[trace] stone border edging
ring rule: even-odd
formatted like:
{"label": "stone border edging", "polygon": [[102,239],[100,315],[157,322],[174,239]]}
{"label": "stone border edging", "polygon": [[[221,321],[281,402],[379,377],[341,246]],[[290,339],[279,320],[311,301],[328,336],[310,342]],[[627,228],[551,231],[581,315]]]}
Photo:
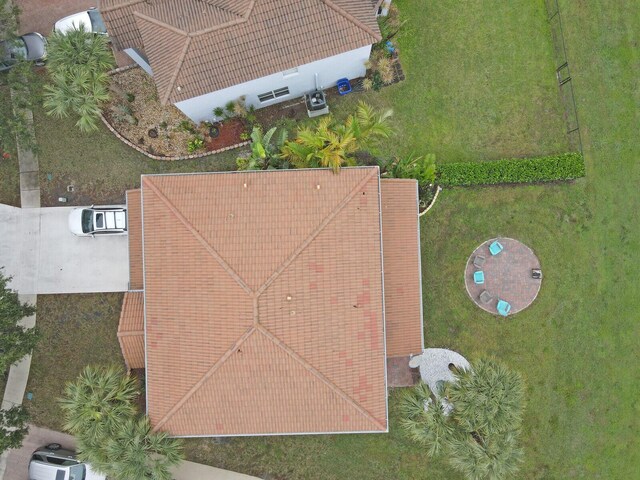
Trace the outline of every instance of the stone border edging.
{"label": "stone border edging", "polygon": [[418,216],[420,217],[427,213],[434,205],[437,199],[440,192],[441,190],[442,192],[442,187],[438,186],[435,194],[434,197],[428,207],[422,212],[420,212]]}
{"label": "stone border edging", "polygon": [[[102,121],[113,134],[124,143],[147,157],[154,160],[172,161],[198,159],[230,150],[239,148],[250,144],[250,141],[243,141],[236,144],[221,148],[216,150],[188,155],[176,156],[162,156],[151,154],[126,138],[121,134],[109,123],[101,112],[100,117]],[[139,68],[139,66],[135,64],[125,66],[114,69],[108,72],[109,75],[112,75],[135,68]]]}

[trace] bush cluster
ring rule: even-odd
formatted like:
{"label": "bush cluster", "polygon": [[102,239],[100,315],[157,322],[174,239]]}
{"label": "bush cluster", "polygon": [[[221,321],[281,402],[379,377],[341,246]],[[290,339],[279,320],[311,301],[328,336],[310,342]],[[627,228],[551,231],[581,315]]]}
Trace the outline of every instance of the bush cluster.
{"label": "bush cluster", "polygon": [[582,154],[573,152],[550,156],[524,159],[508,159],[486,162],[463,162],[437,165],[436,182],[442,186],[465,186],[544,182],[573,179],[585,176],[585,166]]}

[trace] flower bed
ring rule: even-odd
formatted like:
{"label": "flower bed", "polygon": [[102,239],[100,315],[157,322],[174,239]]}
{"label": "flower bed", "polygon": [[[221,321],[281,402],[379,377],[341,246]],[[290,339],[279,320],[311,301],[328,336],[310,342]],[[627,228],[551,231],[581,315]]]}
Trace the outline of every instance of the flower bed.
{"label": "flower bed", "polygon": [[246,129],[242,118],[230,118],[222,122],[216,123],[213,130],[210,125],[197,126],[177,108],[172,105],[161,105],[154,82],[141,68],[130,68],[114,72],[111,77],[111,98],[103,110],[103,116],[109,126],[136,148],[154,157],[181,157],[217,151],[245,143],[241,137]]}

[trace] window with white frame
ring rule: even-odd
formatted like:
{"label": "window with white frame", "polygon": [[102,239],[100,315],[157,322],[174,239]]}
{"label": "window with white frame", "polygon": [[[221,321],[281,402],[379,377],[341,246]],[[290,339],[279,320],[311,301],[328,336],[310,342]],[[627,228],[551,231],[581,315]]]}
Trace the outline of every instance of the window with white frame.
{"label": "window with white frame", "polygon": [[257,95],[259,101],[262,103],[278,98],[286,96],[290,94],[289,87],[283,87],[278,89],[260,94]]}

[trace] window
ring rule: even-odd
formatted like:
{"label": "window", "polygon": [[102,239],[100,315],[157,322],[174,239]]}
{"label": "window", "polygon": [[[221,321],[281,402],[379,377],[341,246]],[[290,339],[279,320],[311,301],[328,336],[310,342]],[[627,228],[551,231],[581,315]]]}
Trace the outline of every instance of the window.
{"label": "window", "polygon": [[265,102],[269,100],[271,100],[275,98],[273,91],[261,94],[258,95],[258,100],[261,102]]}
{"label": "window", "polygon": [[288,95],[290,94],[289,89],[288,87],[284,87],[273,91],[273,93],[276,98],[281,97]]}
{"label": "window", "polygon": [[273,99],[286,96],[290,94],[289,87],[283,87],[272,91],[257,95],[258,99],[261,103],[266,102]]}

